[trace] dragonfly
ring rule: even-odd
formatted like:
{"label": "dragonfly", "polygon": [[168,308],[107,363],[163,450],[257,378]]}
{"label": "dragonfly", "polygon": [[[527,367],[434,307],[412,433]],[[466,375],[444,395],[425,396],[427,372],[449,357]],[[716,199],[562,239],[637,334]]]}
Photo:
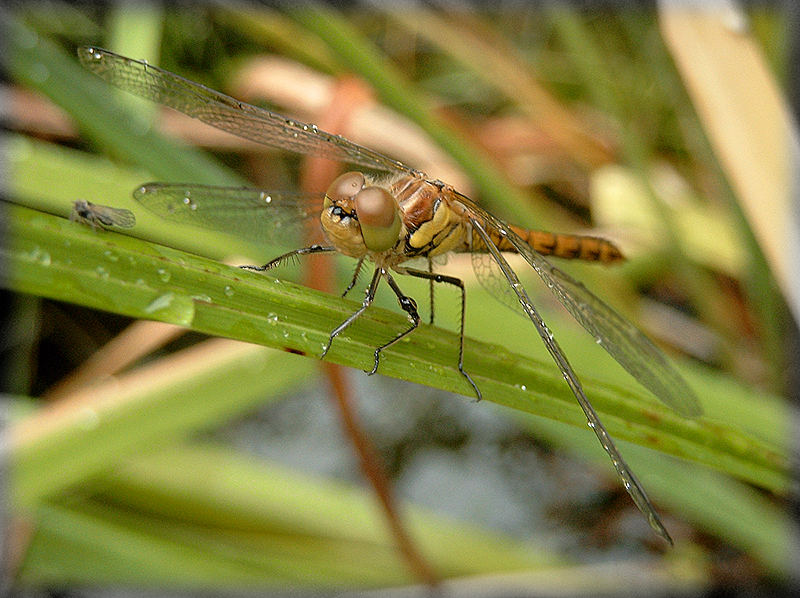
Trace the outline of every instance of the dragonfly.
{"label": "dragonfly", "polygon": [[[261,266],[241,266],[256,271],[269,271],[289,259],[314,253],[339,253],[357,259],[357,267],[345,294],[355,285],[358,273],[366,262],[374,267],[361,307],[332,331],[321,355],[325,357],[334,339],[360,317],[373,301],[380,282],[386,280],[411,324],[375,350],[372,373],[377,372],[381,352],[415,330],[421,321],[415,300],[402,292],[392,273],[418,278],[459,288],[462,299],[458,370],[480,400],[481,392],[463,365],[465,289],[462,279],[433,271],[432,259],[453,252],[470,252],[477,277],[491,291],[511,297],[529,319],[557,365],[630,496],[656,533],[672,545],[672,540],[640,482],[623,458],[588,399],[580,380],[503,253],[519,253],[572,316],[594,337],[595,341],[656,397],[683,416],[696,417],[702,412],[697,396],[660,350],[641,331],[566,272],[552,265],[544,256],[612,263],[623,258],[613,243],[601,238],[525,230],[508,224],[454,188],[381,153],[299,121],[241,101],[148,63],[95,47],[78,48],[79,60],[86,68],[114,86],[172,108],[222,130],[274,148],[323,157],[368,169],[368,173],[353,171],[338,176],[324,194],[270,192],[256,189],[192,184],[148,183],[133,193],[139,203],[162,218],[261,240],[278,230],[311,217],[319,218],[326,242],[292,250]],[[414,258],[428,259],[428,270],[408,266]]]}
{"label": "dragonfly", "polygon": [[117,208],[93,203],[86,200],[75,200],[69,217],[71,221],[81,222],[95,229],[106,229],[112,226],[126,229],[134,227],[136,222],[134,213],[129,210],[121,208]]}

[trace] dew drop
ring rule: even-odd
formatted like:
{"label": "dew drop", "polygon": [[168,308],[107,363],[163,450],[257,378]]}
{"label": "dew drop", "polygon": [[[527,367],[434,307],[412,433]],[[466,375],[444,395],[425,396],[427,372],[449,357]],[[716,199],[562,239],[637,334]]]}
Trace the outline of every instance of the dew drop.
{"label": "dew drop", "polygon": [[119,260],[119,256],[110,250],[105,250],[104,255],[109,261],[114,262],[118,262]]}
{"label": "dew drop", "polygon": [[163,268],[158,268],[157,272],[159,279],[163,282],[167,282],[170,280],[171,276],[170,272],[167,270]]}
{"label": "dew drop", "polygon": [[234,290],[230,285],[226,285],[224,288],[224,294],[229,297],[233,296],[235,291]]}
{"label": "dew drop", "polygon": [[49,266],[51,263],[51,258],[48,252],[43,250],[37,246],[31,253],[31,257],[40,264],[44,266]]}
{"label": "dew drop", "polygon": [[103,267],[102,266],[98,266],[95,270],[98,275],[102,280],[106,280],[109,278],[109,274],[107,270]]}
{"label": "dew drop", "polygon": [[159,296],[149,303],[144,309],[145,312],[149,314],[153,313],[157,311],[163,310],[170,306],[175,296],[174,293],[169,292]]}

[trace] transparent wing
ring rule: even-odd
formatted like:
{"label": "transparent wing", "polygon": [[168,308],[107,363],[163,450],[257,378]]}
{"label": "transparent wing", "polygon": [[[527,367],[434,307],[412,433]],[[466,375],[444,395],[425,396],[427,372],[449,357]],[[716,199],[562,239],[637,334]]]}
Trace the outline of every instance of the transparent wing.
{"label": "transparent wing", "polygon": [[471,219],[473,228],[483,239],[489,252],[504,276],[509,286],[517,297],[518,302],[534,324],[546,347],[557,364],[587,418],[589,426],[593,429],[603,448],[609,456],[616,471],[634,502],[647,519],[652,529],[672,545],[672,539],[660,519],[637,478],[625,461],[589,401],[578,378],[551,332],[533,305],[526,292],[513,270],[492,241],[489,235],[477,220]]}
{"label": "transparent wing", "polygon": [[78,51],[79,60],[85,67],[111,84],[134,94],[163,104],[208,124],[243,138],[277,148],[304,154],[316,155],[381,171],[409,173],[416,172],[403,164],[380,153],[358,145],[342,137],[319,130],[315,125],[306,124],[243,102],[145,62],[129,58],[96,47],[80,47]]}
{"label": "transparent wing", "polygon": [[459,200],[487,226],[495,229],[511,243],[542,279],[559,301],[614,359],[619,363],[636,379],[664,403],[682,415],[692,417],[700,415],[702,411],[696,395],[659,349],[637,328],[591,292],[584,285],[550,263],[531,248],[504,223],[484,210],[467,197],[460,195]]}
{"label": "transparent wing", "polygon": [[478,281],[491,296],[499,302],[509,308],[517,314],[524,317],[524,313],[521,309],[519,301],[517,296],[509,285],[496,262],[489,253],[476,252],[472,252],[470,256],[473,269]]}
{"label": "transparent wing", "polygon": [[129,210],[121,208],[117,208],[93,203],[83,200],[77,200],[73,202],[73,208],[69,218],[76,220],[82,221],[90,225],[111,226],[115,226],[121,228],[132,228],[136,223],[135,215]]}
{"label": "transparent wing", "polygon": [[194,184],[148,183],[134,190],[134,198],[148,210],[168,221],[202,227],[223,232],[259,243],[287,241],[303,230],[303,223],[309,219],[319,219],[324,197],[323,193],[281,192],[271,192],[243,187],[229,187]]}
{"label": "transparent wing", "polygon": [[96,205],[93,207],[97,209],[97,215],[103,223],[107,222],[112,225],[122,228],[132,228],[136,222],[134,214],[129,210],[121,208],[115,208],[107,206],[98,206]]}

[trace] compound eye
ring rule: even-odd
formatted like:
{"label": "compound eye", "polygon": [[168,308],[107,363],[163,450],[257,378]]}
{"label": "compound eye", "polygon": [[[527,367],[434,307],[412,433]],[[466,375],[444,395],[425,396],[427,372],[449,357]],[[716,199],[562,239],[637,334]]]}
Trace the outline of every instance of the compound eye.
{"label": "compound eye", "polygon": [[331,201],[334,203],[340,203],[352,199],[355,195],[361,191],[365,183],[365,178],[363,174],[355,171],[351,171],[341,175],[334,180],[329,187],[326,193],[326,202]]}
{"label": "compound eye", "polygon": [[386,189],[379,187],[367,187],[360,191],[354,199],[356,214],[361,227],[361,231],[366,247],[373,251],[384,251],[392,247],[398,240],[401,227],[401,221],[397,201]]}

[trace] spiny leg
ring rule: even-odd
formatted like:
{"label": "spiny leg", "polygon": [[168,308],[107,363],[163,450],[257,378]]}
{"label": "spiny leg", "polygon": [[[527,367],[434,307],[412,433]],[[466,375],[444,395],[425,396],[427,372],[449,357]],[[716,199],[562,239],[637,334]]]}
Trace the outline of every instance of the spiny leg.
{"label": "spiny leg", "polygon": [[[429,324],[432,325],[434,324],[434,279],[429,277],[429,289],[430,311]],[[427,272],[432,275],[433,273],[433,263],[432,259],[429,255],[427,258]]]}
{"label": "spiny leg", "polygon": [[350,282],[347,287],[344,291],[341,296],[344,297],[348,294],[350,290],[354,287],[356,283],[365,258],[363,257],[358,260],[358,261],[352,277]]}
{"label": "spiny leg", "polygon": [[381,268],[377,267],[374,272],[373,277],[366,291],[364,299],[360,308],[346,319],[331,332],[328,342],[324,347],[320,358],[324,358],[332,344],[334,338],[349,326],[367,309],[374,299],[377,288],[381,278],[381,275],[386,272]]}
{"label": "spiny leg", "polygon": [[459,347],[458,370],[473,388],[479,401],[482,399],[482,393],[470,376],[463,368],[463,363],[465,315],[465,289],[463,281],[456,277],[431,272],[427,272],[414,269],[402,268],[398,268],[397,271],[406,274],[431,281],[431,284],[436,283],[445,283],[453,285],[460,289],[461,297],[460,331],[459,338]]}
{"label": "spiny leg", "polygon": [[263,272],[276,267],[288,259],[298,256],[319,253],[336,251],[335,247],[323,246],[316,244],[310,246],[294,250],[281,255],[267,263],[261,266],[251,265],[241,265],[240,268],[255,271]]}
{"label": "spiny leg", "polygon": [[409,316],[412,322],[410,327],[396,336],[388,342],[375,349],[374,356],[374,365],[371,371],[367,372],[369,376],[376,373],[378,368],[381,351],[395,343],[416,329],[420,323],[420,319],[414,299],[405,295],[391,276],[383,269],[383,273],[389,285],[397,296],[400,306]]}

